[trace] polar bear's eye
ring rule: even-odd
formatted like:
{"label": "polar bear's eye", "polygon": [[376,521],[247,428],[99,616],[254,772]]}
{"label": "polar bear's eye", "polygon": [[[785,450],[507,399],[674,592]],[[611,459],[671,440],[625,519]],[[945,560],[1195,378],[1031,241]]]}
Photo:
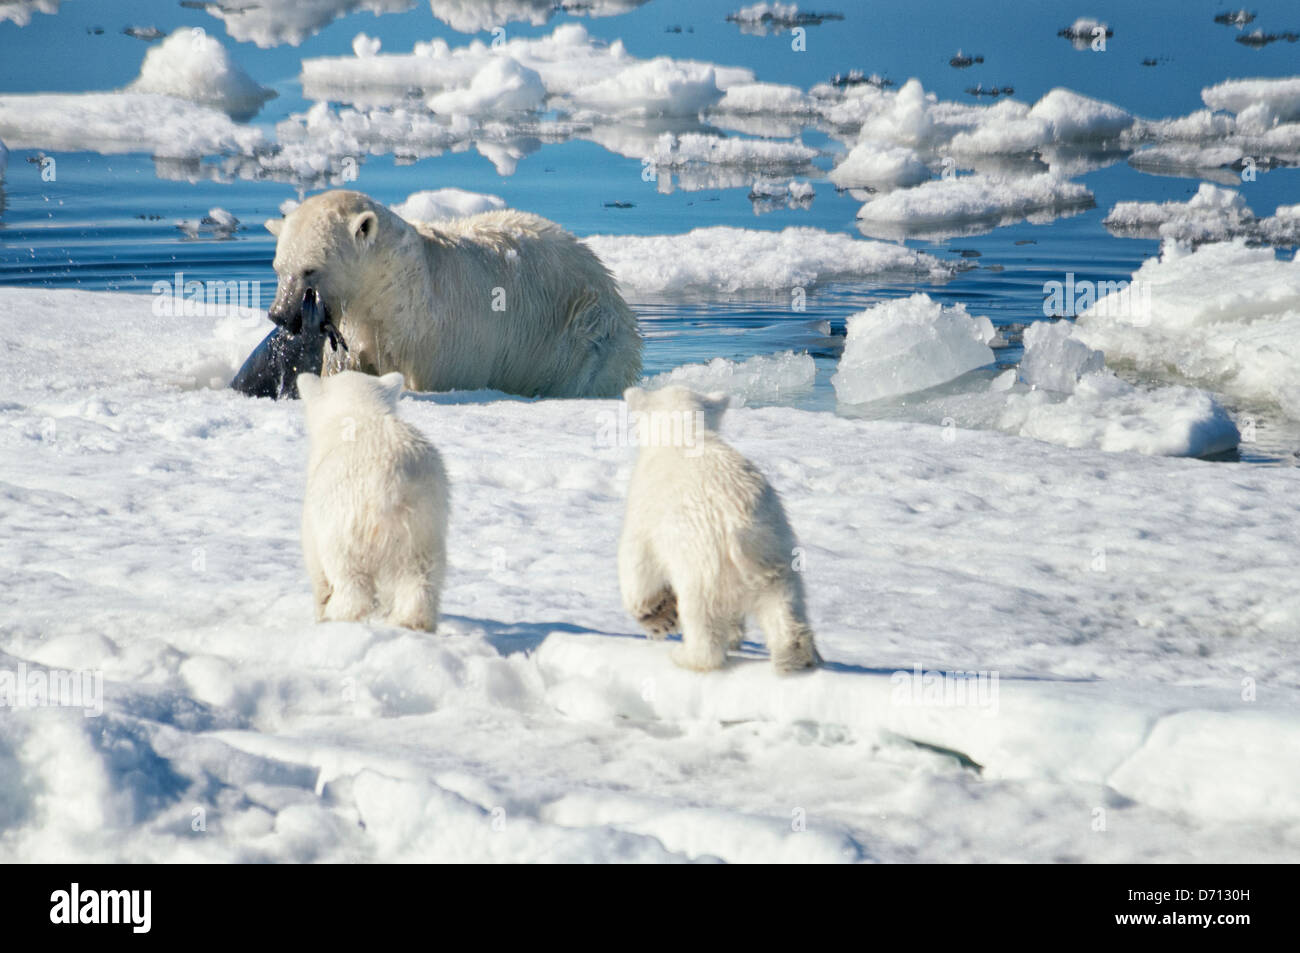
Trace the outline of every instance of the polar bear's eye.
{"label": "polar bear's eye", "polygon": [[304,279],[313,277],[316,274],[317,270],[313,268],[309,268],[311,269],[306,269],[302,272],[302,276]]}

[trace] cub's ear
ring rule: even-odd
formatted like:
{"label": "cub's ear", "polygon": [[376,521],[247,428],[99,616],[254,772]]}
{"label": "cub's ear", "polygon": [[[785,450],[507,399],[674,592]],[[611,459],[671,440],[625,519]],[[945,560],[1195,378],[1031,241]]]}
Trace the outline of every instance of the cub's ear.
{"label": "cub's ear", "polygon": [[723,392],[717,391],[699,397],[700,403],[707,425],[711,428],[716,429],[731,401],[730,396]]}
{"label": "cub's ear", "polygon": [[387,400],[395,407],[399,397],[405,387],[403,374],[399,372],[391,372],[380,377],[379,382],[383,389]]}
{"label": "cub's ear", "polygon": [[321,379],[318,375],[309,373],[298,374],[296,384],[300,398],[307,402],[315,400],[319,395],[322,389]]}
{"label": "cub's ear", "polygon": [[276,218],[272,219],[267,219],[264,224],[267,230],[274,236],[278,238],[284,222],[284,218]]}
{"label": "cub's ear", "polygon": [[626,403],[629,410],[636,410],[643,406],[646,398],[646,393],[643,389],[633,386],[626,389],[623,394],[623,398]]}
{"label": "cub's ear", "polygon": [[375,237],[378,225],[378,217],[372,209],[356,213],[350,220],[349,227],[354,240],[360,243],[369,244]]}

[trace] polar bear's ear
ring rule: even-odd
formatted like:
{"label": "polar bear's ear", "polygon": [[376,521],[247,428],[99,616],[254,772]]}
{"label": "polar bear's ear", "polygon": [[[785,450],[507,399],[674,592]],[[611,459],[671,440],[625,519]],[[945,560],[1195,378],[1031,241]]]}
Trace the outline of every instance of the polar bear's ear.
{"label": "polar bear's ear", "polygon": [[378,226],[378,217],[373,210],[365,210],[354,215],[350,220],[349,227],[354,240],[360,243],[367,244],[374,240]]}
{"label": "polar bear's ear", "polygon": [[274,236],[278,238],[284,222],[283,218],[275,218],[271,219],[267,219],[264,224],[267,230]]}
{"label": "polar bear's ear", "polygon": [[380,377],[379,382],[383,389],[386,400],[395,407],[399,397],[404,389],[404,375],[400,372],[391,372]]}
{"label": "polar bear's ear", "polygon": [[314,401],[320,394],[322,387],[321,379],[317,374],[304,373],[297,376],[296,383],[300,398],[307,402]]}
{"label": "polar bear's ear", "polygon": [[717,429],[726,409],[730,404],[731,398],[724,392],[716,391],[699,397],[700,402],[707,426],[711,429]]}
{"label": "polar bear's ear", "polygon": [[642,406],[646,395],[645,391],[638,387],[633,386],[626,389],[623,394],[623,398],[626,403],[629,410],[635,410]]}

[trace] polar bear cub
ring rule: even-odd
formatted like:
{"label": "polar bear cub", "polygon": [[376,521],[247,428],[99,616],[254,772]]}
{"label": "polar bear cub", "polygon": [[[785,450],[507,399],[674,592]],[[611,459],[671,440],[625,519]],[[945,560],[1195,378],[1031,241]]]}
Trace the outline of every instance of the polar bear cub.
{"label": "polar bear cub", "polygon": [[403,388],[403,375],[395,372],[379,378],[347,370],[323,379],[311,373],[297,376],[311,444],[302,525],[303,553],[314,591],[317,620],[354,621],[379,611],[390,624],[431,631],[436,627],[446,561],[446,536],[449,492],[445,468],[437,451],[420,432],[397,416],[397,402]]}
{"label": "polar bear cub", "polygon": [[752,616],[764,634],[775,670],[785,674],[820,662],[807,621],[802,582],[792,564],[796,542],[777,493],[757,469],[715,433],[729,400],[722,394],[701,395],[674,385],[653,392],[630,387],[624,394],[629,414],[636,416],[639,455],[629,485],[626,515],[619,548],[619,576],[624,606],[656,640],[680,628],[683,643],[672,656],[681,667],[703,671],[722,667],[728,649],[741,644],[745,617]]}

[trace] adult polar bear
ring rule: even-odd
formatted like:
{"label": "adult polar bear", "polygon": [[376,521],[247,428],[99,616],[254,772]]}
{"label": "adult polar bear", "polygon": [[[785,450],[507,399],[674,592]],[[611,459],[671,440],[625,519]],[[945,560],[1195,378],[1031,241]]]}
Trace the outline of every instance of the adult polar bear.
{"label": "adult polar bear", "polygon": [[322,312],[325,326],[342,338],[346,348],[323,345],[326,374],[350,368],[376,374],[400,372],[412,390],[495,389],[526,396],[616,397],[640,376],[642,342],[635,315],[625,304],[610,273],[590,249],[550,220],[506,209],[435,223],[409,223],[361,192],[338,190],[314,195],[283,218],[266,222],[277,242],[274,264],[279,286],[269,317],[290,334],[319,332],[320,328],[303,328],[304,300],[309,319]]}

